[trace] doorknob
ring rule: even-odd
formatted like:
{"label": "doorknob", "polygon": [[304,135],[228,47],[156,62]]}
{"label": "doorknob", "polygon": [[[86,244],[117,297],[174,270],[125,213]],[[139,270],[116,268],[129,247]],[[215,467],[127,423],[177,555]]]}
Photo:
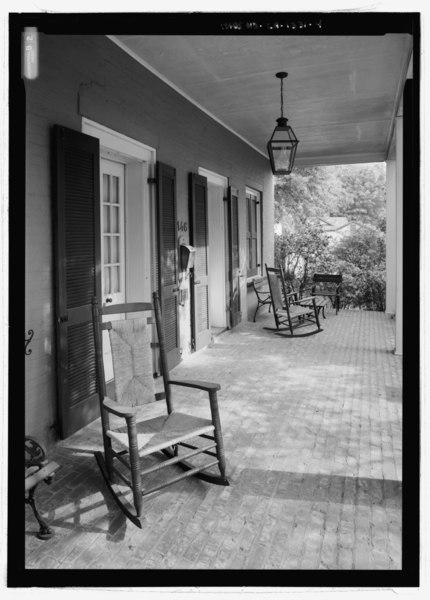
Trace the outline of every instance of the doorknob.
{"label": "doorknob", "polygon": [[106,298],[105,301],[107,303],[112,303],[113,299],[112,301],[112,298]]}
{"label": "doorknob", "polygon": [[194,285],[200,284],[202,282],[199,280],[195,281],[194,280]]}

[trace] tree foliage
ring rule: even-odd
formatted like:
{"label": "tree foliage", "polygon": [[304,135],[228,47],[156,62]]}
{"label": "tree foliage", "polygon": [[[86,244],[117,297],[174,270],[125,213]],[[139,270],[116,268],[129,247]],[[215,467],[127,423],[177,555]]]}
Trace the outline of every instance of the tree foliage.
{"label": "tree foliage", "polygon": [[352,235],[340,241],[334,250],[337,266],[343,275],[343,283],[342,287],[344,302],[347,306],[353,306],[370,310],[385,311],[385,284],[386,254],[385,233],[374,226],[363,226]]}
{"label": "tree foliage", "polygon": [[[385,310],[385,170],[383,164],[368,164],[295,169],[289,177],[279,177],[275,189],[275,222],[282,227],[282,234],[275,236],[275,264],[282,264],[288,278],[302,289],[310,283],[314,272],[342,272],[344,306],[373,310]],[[320,219],[328,216],[345,216],[356,225],[354,233],[342,239],[337,245],[333,245],[323,230]]]}
{"label": "tree foliage", "polygon": [[345,215],[352,221],[360,223],[373,223],[385,217],[385,190],[386,186],[384,165],[377,163],[376,164],[366,165],[342,166],[339,170],[338,175],[342,186],[345,191],[346,205],[343,207]]}

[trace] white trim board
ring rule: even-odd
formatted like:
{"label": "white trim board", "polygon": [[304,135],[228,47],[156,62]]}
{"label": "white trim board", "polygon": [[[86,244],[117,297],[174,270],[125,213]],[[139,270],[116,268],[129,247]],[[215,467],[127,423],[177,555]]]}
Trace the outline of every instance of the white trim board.
{"label": "white trim board", "polygon": [[224,176],[209,170],[203,167],[198,167],[198,174],[203,176],[207,178],[208,182],[210,182],[225,188],[226,190],[228,187],[228,178]]}
{"label": "white trim board", "polygon": [[156,159],[156,150],[136,140],[89,119],[82,116],[82,132],[92,136],[97,137],[100,141],[101,146],[114,149],[119,154],[124,157],[128,158],[133,162],[137,160],[154,164]]}

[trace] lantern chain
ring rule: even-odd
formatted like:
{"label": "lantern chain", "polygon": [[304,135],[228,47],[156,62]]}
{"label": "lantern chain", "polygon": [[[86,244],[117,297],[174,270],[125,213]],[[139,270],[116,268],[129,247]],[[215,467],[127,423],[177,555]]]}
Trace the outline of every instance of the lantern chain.
{"label": "lantern chain", "polygon": [[281,78],[281,118],[283,118],[283,78]]}

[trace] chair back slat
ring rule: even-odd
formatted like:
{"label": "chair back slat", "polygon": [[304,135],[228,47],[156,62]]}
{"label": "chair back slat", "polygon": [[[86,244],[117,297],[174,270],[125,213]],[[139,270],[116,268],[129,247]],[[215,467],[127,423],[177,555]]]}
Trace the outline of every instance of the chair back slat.
{"label": "chair back slat", "polygon": [[153,307],[152,303],[144,302],[136,302],[134,303],[110,304],[100,307],[99,310],[100,314],[107,315],[121,314],[132,313],[151,312],[153,311]]}
{"label": "chair back slat", "polygon": [[[170,387],[168,383],[169,378],[168,365],[165,355],[164,336],[164,330],[159,298],[157,292],[153,293],[153,303],[145,302],[137,302],[108,305],[99,307],[96,297],[92,301],[92,310],[94,326],[94,333],[97,357],[97,377],[99,394],[101,404],[106,394],[106,385],[103,355],[102,331],[107,330],[112,356],[116,401],[122,404],[135,405],[148,403],[161,398],[155,395],[154,372],[158,372],[163,377],[164,387],[164,397],[166,401],[168,413],[172,412]],[[108,419],[105,415],[106,411],[102,411],[102,418],[105,422],[104,429],[108,428]],[[133,366],[134,374],[129,371],[126,362]],[[111,320],[103,322],[105,315],[112,316]]]}
{"label": "chair back slat", "polygon": [[151,341],[146,319],[125,319],[112,321],[112,326],[109,331],[116,398],[119,403],[130,406],[136,406],[149,403],[155,400],[155,388],[153,374]]}
{"label": "chair back slat", "polygon": [[316,284],[333,284],[338,285],[342,283],[342,274],[317,273],[315,273],[313,277],[313,282]]}
{"label": "chair back slat", "polygon": [[280,274],[280,270],[275,268],[271,268],[266,265],[266,269],[272,301],[274,311],[281,310],[283,309],[283,300],[281,287]]}

